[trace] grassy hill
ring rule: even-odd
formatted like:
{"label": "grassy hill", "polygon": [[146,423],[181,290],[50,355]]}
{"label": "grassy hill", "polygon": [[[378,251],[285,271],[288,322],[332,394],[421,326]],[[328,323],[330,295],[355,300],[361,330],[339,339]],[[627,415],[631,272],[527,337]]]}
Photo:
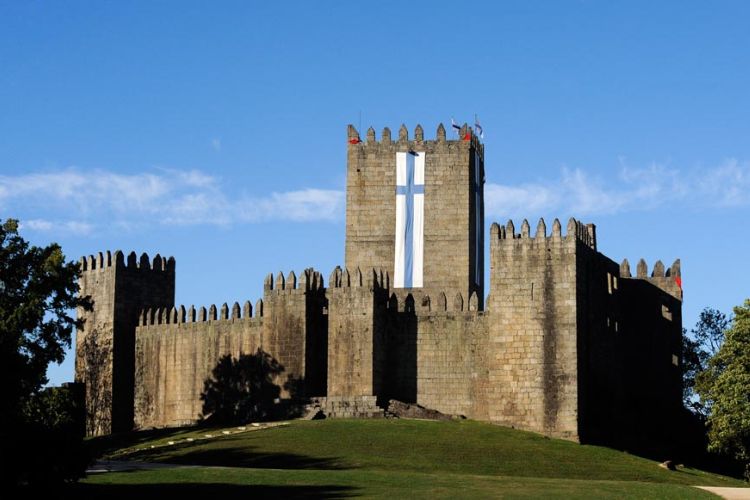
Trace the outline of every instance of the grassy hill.
{"label": "grassy hill", "polygon": [[225,497],[254,496],[343,498],[353,496],[464,497],[570,497],[712,498],[691,485],[742,486],[740,481],[688,468],[672,472],[659,467],[657,463],[611,449],[582,445],[474,421],[439,422],[412,420],[323,420],[319,421],[296,421],[276,427],[216,430],[190,429],[134,434],[125,441],[99,440],[98,445],[110,447],[107,456],[111,459],[198,465],[202,467],[160,469],[92,475],[80,487],[80,493],[100,497],[131,496],[165,492],[205,493],[217,491]]}

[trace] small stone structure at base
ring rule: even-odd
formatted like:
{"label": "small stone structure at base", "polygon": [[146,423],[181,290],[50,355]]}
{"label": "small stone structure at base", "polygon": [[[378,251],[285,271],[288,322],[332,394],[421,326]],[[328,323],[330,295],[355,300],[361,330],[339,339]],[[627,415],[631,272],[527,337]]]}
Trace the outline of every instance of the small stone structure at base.
{"label": "small stone structure at base", "polygon": [[375,396],[343,397],[337,397],[317,397],[311,398],[307,408],[320,412],[322,417],[329,418],[384,418],[384,410],[378,406]]}
{"label": "small stone structure at base", "polygon": [[461,416],[453,416],[444,414],[436,410],[429,409],[417,404],[410,404],[395,400],[390,400],[388,403],[387,416],[398,418],[404,418],[449,421],[455,419],[465,418]]}

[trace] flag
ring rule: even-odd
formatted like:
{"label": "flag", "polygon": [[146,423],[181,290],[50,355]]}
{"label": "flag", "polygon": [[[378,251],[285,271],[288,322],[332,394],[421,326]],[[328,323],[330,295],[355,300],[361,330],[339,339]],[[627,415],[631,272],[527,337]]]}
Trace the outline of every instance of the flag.
{"label": "flag", "polygon": [[396,219],[394,281],[394,288],[423,287],[424,222],[424,194],[425,190],[424,179],[425,152],[396,152]]}
{"label": "flag", "polygon": [[459,133],[461,127],[457,124],[455,122],[453,118],[451,118],[451,124],[454,129],[455,129],[457,134]]}
{"label": "flag", "polygon": [[349,144],[357,144],[361,143],[361,140],[358,138],[360,137],[354,137],[348,140]]}
{"label": "flag", "polygon": [[475,129],[478,133],[479,137],[483,139],[483,130],[478,120],[478,118],[476,114],[475,117]]}

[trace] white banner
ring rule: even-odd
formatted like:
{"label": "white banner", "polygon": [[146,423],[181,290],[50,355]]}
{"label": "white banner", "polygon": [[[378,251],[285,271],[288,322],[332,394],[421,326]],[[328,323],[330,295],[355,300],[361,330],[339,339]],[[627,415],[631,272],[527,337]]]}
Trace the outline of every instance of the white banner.
{"label": "white banner", "polygon": [[423,287],[424,218],[424,176],[425,152],[409,152],[396,153],[396,223],[394,277],[394,287],[402,288]]}

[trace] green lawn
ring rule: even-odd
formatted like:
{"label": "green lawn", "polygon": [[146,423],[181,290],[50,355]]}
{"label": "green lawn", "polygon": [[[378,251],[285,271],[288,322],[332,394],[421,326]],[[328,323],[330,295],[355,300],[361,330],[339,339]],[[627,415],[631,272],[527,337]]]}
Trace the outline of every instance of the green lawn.
{"label": "green lawn", "polygon": [[545,438],[539,435],[472,421],[439,422],[411,420],[324,420],[320,421],[295,421],[287,425],[258,430],[253,428],[227,435],[218,430],[185,429],[167,432],[134,434],[124,441],[98,440],[98,446],[113,447],[107,455],[113,459],[224,467],[176,468],[92,475],[80,485],[76,494],[86,497],[131,497],[165,492],[206,493],[218,491],[223,497],[322,497],[337,498],[354,496],[427,497],[581,497],[690,498],[713,497],[689,485],[744,486],[743,482],[691,469],[683,469],[673,472],[658,467],[657,463],[610,449]]}

